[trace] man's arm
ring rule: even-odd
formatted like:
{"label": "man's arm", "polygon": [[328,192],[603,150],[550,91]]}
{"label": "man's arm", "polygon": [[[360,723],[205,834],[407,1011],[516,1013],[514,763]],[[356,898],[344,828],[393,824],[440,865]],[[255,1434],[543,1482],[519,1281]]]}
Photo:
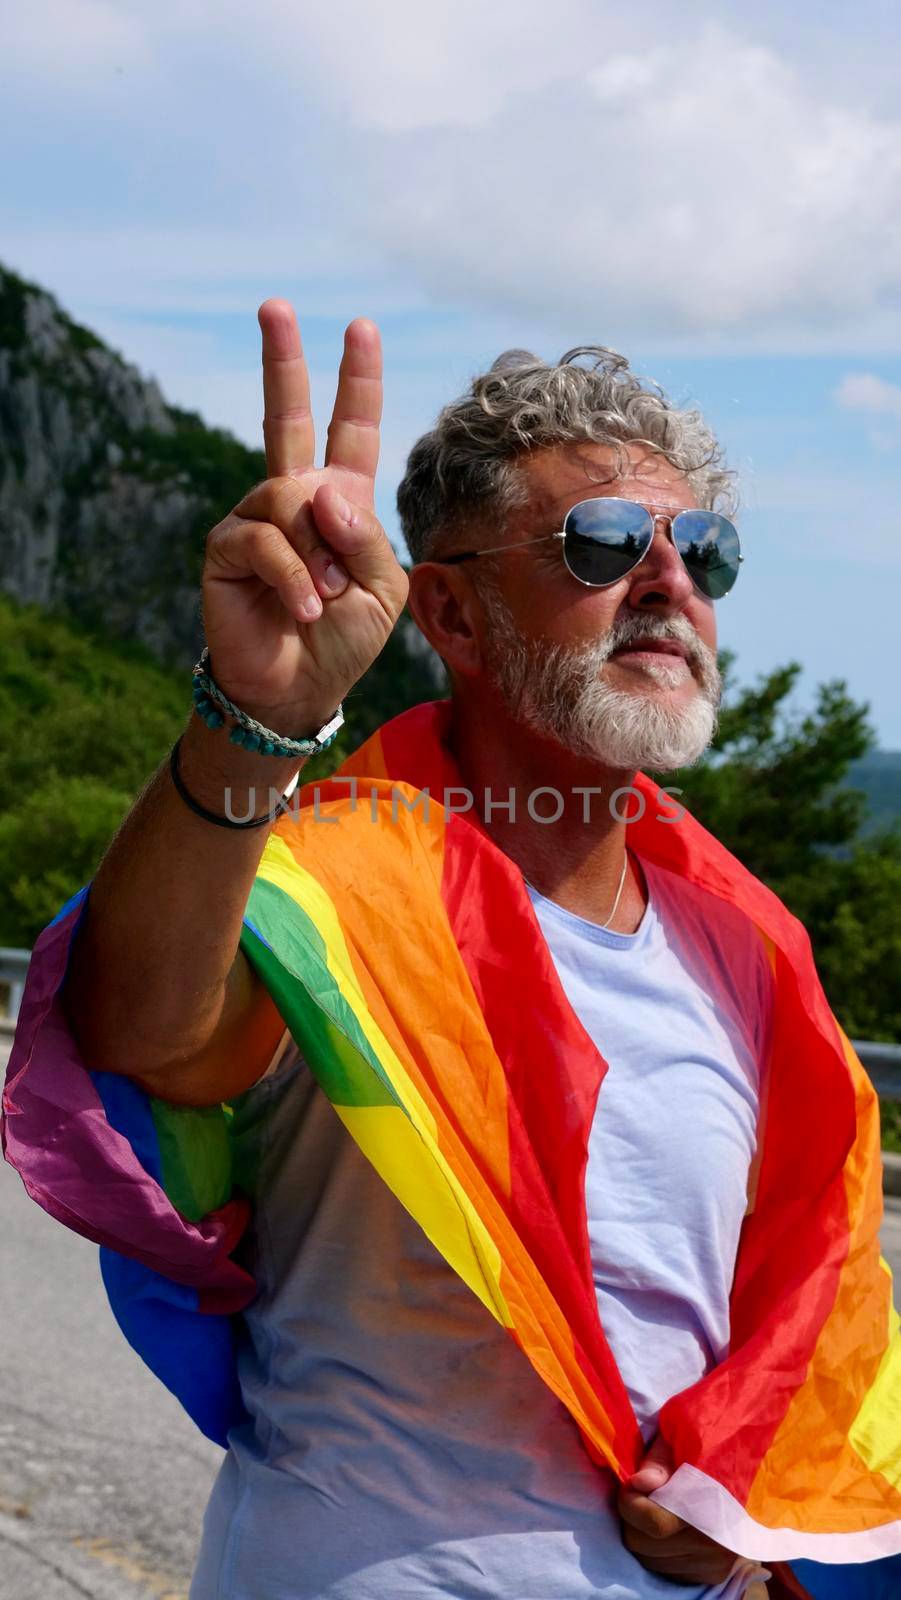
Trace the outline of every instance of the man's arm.
{"label": "man's arm", "polygon": [[[245,830],[219,828],[194,815],[175,791],[166,760],[148,783],[110,845],[93,881],[84,919],[75,940],[62,1001],[83,1055],[93,1069],[120,1072],[137,1079],[149,1092],[177,1103],[208,1105],[235,1096],[256,1081],[266,1068],[285,1025],[267,992],[238,946],[244,912],[270,827]],[[235,816],[269,810],[269,786],[284,789],[300,763],[255,757],[211,732],[196,717],[188,724],[180,749],[180,771],[190,793],[209,810],[224,815],[226,789]]]}
{"label": "man's arm", "polygon": [[[294,311],[285,301],[269,300],[259,309],[263,340],[264,433],[268,474],[208,536],[202,583],[204,622],[213,676],[227,697],[264,726],[282,733],[311,734],[325,724],[383,647],[406,600],[407,579],[373,510],[382,393],[380,340],[373,324],[358,319],[347,330],[324,466],[316,470],[308,375]],[[92,1068],[130,1075],[158,1097],[185,1104],[212,1104],[242,1092],[264,1072],[284,1025],[239,947],[242,919],[270,826],[245,830],[217,826],[196,815],[176,792],[166,762],[149,782],[118,832],[98,869],[72,955],[62,999],[83,1054]],[[218,816],[259,816],[272,810],[270,787],[281,793],[302,763],[254,754],[230,742],[226,727],[212,731],[194,714],[180,746],[182,779],[190,795]]]}

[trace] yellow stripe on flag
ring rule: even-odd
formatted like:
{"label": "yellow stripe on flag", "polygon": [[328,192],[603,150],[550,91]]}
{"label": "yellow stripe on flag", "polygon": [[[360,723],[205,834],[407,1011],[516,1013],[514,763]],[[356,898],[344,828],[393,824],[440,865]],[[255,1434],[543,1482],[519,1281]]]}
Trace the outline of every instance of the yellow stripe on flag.
{"label": "yellow stripe on flag", "polygon": [[512,1317],[500,1288],[500,1255],[435,1146],[425,1140],[399,1107],[383,1106],[372,1107],[336,1106],[335,1110],[365,1156],[457,1274],[502,1325],[512,1327]]}
{"label": "yellow stripe on flag", "polygon": [[501,1254],[439,1147],[437,1121],[370,1012],[355,975],[337,913],[325,889],[306,869],[302,868],[284,840],[273,833],[267,843],[257,876],[272,883],[298,904],[316,928],[326,948],[328,968],[371,1049],[404,1107],[334,1107],[368,1159],[446,1260],[504,1327],[512,1327],[512,1317],[500,1287]]}
{"label": "yellow stripe on flag", "polygon": [[[890,1291],[887,1348],[873,1383],[868,1392],[849,1432],[850,1443],[870,1470],[878,1472],[897,1489],[901,1489],[901,1321],[892,1301]],[[885,1259],[881,1257],[880,1264],[888,1276],[891,1285],[891,1270]]]}

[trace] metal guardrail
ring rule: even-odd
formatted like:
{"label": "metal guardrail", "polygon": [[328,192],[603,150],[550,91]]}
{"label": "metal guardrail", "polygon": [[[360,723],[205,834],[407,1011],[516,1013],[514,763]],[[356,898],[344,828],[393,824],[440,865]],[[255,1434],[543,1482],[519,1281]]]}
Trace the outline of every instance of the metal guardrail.
{"label": "metal guardrail", "polygon": [[[901,1044],[853,1040],[854,1047],[882,1099],[901,1102]],[[14,1024],[17,1017],[31,954],[29,950],[0,947],[0,988],[7,991],[6,1011],[4,1016],[0,997],[0,1025],[5,1023],[7,1030]]]}
{"label": "metal guardrail", "polygon": [[[31,954],[29,950],[0,947],[0,1023],[5,1023],[8,1030],[13,1026],[17,1018]],[[5,1016],[3,1012],[3,1002],[5,998]]]}
{"label": "metal guardrail", "polygon": [[853,1044],[881,1099],[892,1101],[901,1101],[901,1045],[868,1041],[854,1040]]}
{"label": "metal guardrail", "polygon": [[[887,1101],[901,1101],[901,1045],[855,1040],[853,1044],[881,1099]],[[10,1037],[15,1027],[31,954],[29,950],[0,947],[0,1036]],[[886,1194],[901,1198],[901,1156],[883,1153],[884,1190]],[[4,999],[6,1007],[5,1015],[3,1009]]]}

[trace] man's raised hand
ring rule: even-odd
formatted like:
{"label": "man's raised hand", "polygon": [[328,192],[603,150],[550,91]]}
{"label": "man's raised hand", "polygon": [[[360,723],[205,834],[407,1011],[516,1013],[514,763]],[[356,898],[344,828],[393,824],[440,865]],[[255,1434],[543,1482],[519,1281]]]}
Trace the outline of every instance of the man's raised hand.
{"label": "man's raised hand", "polygon": [[294,310],[287,302],[271,298],[260,307],[265,415],[263,425],[268,475],[208,535],[202,583],[204,625],[215,680],[236,704],[279,733],[315,733],[382,649],[406,600],[407,579],[374,512],[374,480],[378,458],[382,392],[381,348],[377,328],[361,318],[347,328],[324,464],[317,470],[308,374]]}

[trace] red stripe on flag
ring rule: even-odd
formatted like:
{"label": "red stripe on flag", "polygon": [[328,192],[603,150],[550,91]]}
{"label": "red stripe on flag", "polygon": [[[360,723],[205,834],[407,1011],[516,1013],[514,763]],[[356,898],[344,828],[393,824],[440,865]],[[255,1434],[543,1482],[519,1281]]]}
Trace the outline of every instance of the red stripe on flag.
{"label": "red stripe on flag", "polygon": [[584,1193],[588,1140],[598,1091],[607,1067],[565,996],[518,869],[476,826],[458,815],[446,827],[443,893],[454,936],[507,1079],[511,1183],[510,1218],[570,1325],[577,1346],[593,1372],[616,1433],[619,1458],[625,1465],[639,1460],[643,1447],[632,1407],[600,1323],[592,1271]]}

